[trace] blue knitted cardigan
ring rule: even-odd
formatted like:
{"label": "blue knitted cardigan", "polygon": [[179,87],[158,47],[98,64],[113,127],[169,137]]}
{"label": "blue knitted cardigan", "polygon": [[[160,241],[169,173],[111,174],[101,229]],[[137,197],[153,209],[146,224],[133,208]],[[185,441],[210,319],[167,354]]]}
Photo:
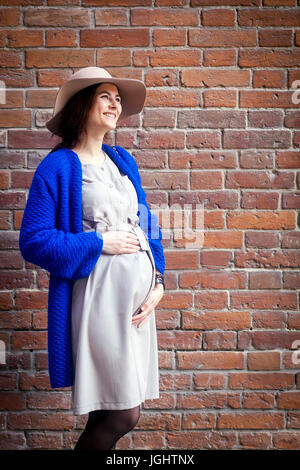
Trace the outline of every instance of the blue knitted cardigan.
{"label": "blue knitted cardigan", "polygon": [[[70,149],[61,148],[48,154],[39,164],[34,174],[30,188],[20,230],[19,243],[20,251],[24,259],[50,272],[48,299],[48,351],[50,383],[52,388],[62,388],[71,386],[74,381],[74,373],[72,357],[71,328],[71,312],[72,288],[75,280],[89,276],[102,252],[103,240],[101,233],[94,231],[82,232],[82,166],[78,155]],[[155,215],[150,213],[137,165],[133,157],[123,148],[119,146],[111,147],[103,143],[102,148],[123,173],[129,177],[136,189],[139,210],[137,214],[140,218],[139,224],[147,235],[157,269],[163,274],[165,269],[165,261],[162,243],[162,234]]]}

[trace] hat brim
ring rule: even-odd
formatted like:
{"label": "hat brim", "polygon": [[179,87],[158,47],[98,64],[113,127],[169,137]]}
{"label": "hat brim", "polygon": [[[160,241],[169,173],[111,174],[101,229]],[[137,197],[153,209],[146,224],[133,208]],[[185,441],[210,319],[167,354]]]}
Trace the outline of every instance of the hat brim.
{"label": "hat brim", "polygon": [[91,85],[105,83],[112,83],[117,86],[121,97],[122,111],[118,119],[118,122],[131,115],[137,114],[142,111],[146,97],[146,89],[145,85],[142,81],[134,79],[120,78],[113,77],[99,78],[94,77],[92,78],[80,78],[66,82],[59,90],[56,97],[55,107],[52,118],[45,123],[46,127],[54,134],[59,135],[58,131],[61,126],[62,110],[72,96],[81,90]]}

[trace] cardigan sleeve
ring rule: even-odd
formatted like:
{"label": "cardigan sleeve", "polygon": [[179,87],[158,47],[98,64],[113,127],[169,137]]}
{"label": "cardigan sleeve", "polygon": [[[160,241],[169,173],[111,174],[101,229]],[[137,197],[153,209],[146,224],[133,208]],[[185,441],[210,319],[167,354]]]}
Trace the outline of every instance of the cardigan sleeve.
{"label": "cardigan sleeve", "polygon": [[142,202],[138,203],[143,205],[146,209],[146,211],[140,211],[140,221],[143,226],[142,228],[147,234],[151,250],[152,250],[157,270],[163,274],[165,270],[165,260],[162,242],[162,234],[161,229],[158,223],[158,217],[150,211],[148,204],[146,200],[147,195],[142,187],[141,175],[140,177],[138,166],[134,158],[128,153],[131,158],[130,159],[135,171],[135,174],[140,187],[142,198]]}
{"label": "cardigan sleeve", "polygon": [[150,246],[151,250],[152,250],[156,266],[156,267],[161,274],[164,274],[165,268],[165,260],[162,242],[161,243],[162,237],[162,233],[160,228],[158,224],[158,219],[156,215],[151,213],[145,197],[143,204],[146,206],[148,215],[148,227],[147,233]]}
{"label": "cardigan sleeve", "polygon": [[101,233],[96,231],[75,233],[65,232],[56,228],[56,206],[55,201],[45,182],[43,177],[36,171],[33,178],[28,197],[20,229],[19,244],[20,250],[22,255],[25,260],[37,265],[58,277],[68,279],[76,279],[88,277],[102,252],[103,244],[103,239]]}

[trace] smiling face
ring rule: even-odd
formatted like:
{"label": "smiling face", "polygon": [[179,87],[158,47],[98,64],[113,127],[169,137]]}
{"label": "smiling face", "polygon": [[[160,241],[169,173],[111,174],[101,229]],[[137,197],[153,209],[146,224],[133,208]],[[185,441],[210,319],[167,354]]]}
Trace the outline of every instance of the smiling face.
{"label": "smiling face", "polygon": [[119,94],[119,91],[116,85],[111,83],[101,83],[96,90],[92,107],[91,107],[87,123],[87,128],[97,129],[101,128],[105,133],[110,130],[114,130],[116,126],[119,117],[122,111],[121,98]]}

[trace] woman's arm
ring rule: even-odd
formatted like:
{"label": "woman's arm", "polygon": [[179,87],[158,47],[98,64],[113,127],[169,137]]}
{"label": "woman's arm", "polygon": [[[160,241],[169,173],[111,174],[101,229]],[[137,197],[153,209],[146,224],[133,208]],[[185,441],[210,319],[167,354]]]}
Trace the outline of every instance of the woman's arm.
{"label": "woman's arm", "polygon": [[[165,269],[165,260],[162,242],[162,233],[160,227],[158,223],[158,217],[154,214],[152,214],[147,203],[146,198],[146,194],[143,189],[141,183],[141,179],[137,168],[137,173],[139,182],[140,182],[143,199],[142,203],[139,203],[140,213],[142,212],[140,219],[140,224],[142,229],[146,232],[153,255],[157,271],[158,270],[163,276]],[[146,211],[143,209],[146,208]]]}
{"label": "woman's arm", "polygon": [[55,228],[56,222],[56,207],[55,202],[42,176],[36,171],[33,178],[24,212],[20,231],[19,244],[20,250],[22,255],[25,260],[37,265],[51,273],[59,277],[69,279],[76,279],[88,277],[102,252],[103,240],[101,233],[95,231],[74,233],[66,232]]}

